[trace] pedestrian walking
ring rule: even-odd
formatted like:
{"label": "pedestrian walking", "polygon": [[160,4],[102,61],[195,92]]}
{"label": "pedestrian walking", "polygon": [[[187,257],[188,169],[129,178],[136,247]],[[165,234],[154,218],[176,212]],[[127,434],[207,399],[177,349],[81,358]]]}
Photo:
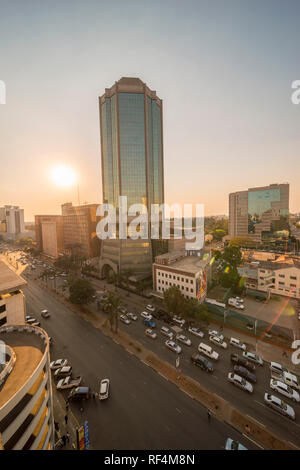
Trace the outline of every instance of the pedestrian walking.
{"label": "pedestrian walking", "polygon": [[66,439],[69,444],[70,441],[70,434],[68,431],[66,434]]}
{"label": "pedestrian walking", "polygon": [[210,410],[207,410],[207,414],[209,422],[211,419],[211,414]]}
{"label": "pedestrian walking", "polygon": [[65,423],[67,426],[68,422],[68,416],[66,413],[65,418]]}

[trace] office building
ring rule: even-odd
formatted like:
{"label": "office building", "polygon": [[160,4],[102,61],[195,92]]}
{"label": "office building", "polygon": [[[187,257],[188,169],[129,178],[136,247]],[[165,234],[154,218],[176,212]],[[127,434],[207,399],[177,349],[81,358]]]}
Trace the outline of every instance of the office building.
{"label": "office building", "polygon": [[22,209],[18,206],[5,205],[4,207],[0,207],[0,233],[3,237],[5,239],[15,240],[24,234],[25,229],[24,224],[24,209]]}
{"label": "office building", "polygon": [[63,252],[64,248],[63,221],[63,217],[60,215],[35,215],[35,225],[36,235],[37,249],[41,251],[46,255],[50,257],[55,259]]}
{"label": "office building", "polygon": [[70,254],[79,254],[88,258],[98,257],[100,253],[101,240],[97,237],[96,232],[97,223],[100,219],[95,215],[99,204],[86,204],[78,206],[73,206],[72,203],[66,203],[62,205],[63,230],[64,246],[64,251]]}
{"label": "office building", "polygon": [[[139,79],[123,77],[110,88],[99,98],[101,141],[102,182],[103,194],[103,202],[111,204],[118,209],[119,203],[119,196],[127,196],[128,207],[134,204],[144,204],[150,214],[151,204],[164,202],[163,155],[163,139],[162,100]],[[117,236],[116,240],[103,240],[100,261],[100,269],[102,276],[106,270],[111,270],[117,273],[127,270],[132,270],[134,274],[151,275],[152,258],[151,239],[133,239],[120,240]]]}
{"label": "office building", "polygon": [[27,284],[27,282],[6,265],[4,262],[0,261],[0,326],[7,325],[16,325],[25,323],[26,307],[25,297],[21,289],[23,287]]}
{"label": "office building", "polygon": [[49,339],[47,334],[43,329],[26,325],[4,326],[0,328],[0,338],[2,351],[2,366],[0,370],[0,384],[1,388],[0,399],[0,440],[4,450],[50,450],[54,448],[54,430],[53,403],[51,385],[51,375],[49,365]]}
{"label": "office building", "polygon": [[230,238],[237,237],[245,237],[259,243],[261,242],[272,243],[288,234],[289,226],[288,220],[289,214],[289,184],[274,184],[264,187],[251,188],[246,191],[241,191],[229,194],[229,234]]}

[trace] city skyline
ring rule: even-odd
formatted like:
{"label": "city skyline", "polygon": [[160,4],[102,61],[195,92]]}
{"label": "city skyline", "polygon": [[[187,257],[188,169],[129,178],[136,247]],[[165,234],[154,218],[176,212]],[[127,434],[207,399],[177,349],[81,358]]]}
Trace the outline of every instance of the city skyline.
{"label": "city skyline", "polygon": [[[292,83],[300,75],[296,62],[299,3],[290,0],[290,8],[272,1],[272,18],[267,14],[270,3],[253,2],[247,5],[231,1],[224,4],[191,1],[188,9],[179,1],[173,9],[174,2],[155,3],[151,9],[132,0],[126,7],[120,3],[103,8],[102,2],[74,3],[71,12],[66,2],[56,2],[54,8],[28,1],[25,5],[17,1],[18,9],[8,4],[2,7],[0,26],[1,79],[6,83],[6,104],[0,106],[1,169],[6,176],[1,185],[1,205],[12,204],[24,207],[26,221],[32,221],[37,213],[58,214],[61,203],[77,200],[77,187],[62,188],[54,186],[50,177],[51,170],[58,165],[70,166],[79,176],[81,202],[102,202],[99,123],[97,98],[107,86],[125,76],[138,77],[152,89],[157,89],[164,103],[165,203],[204,203],[206,215],[228,214],[228,193],[266,184],[290,182],[290,212],[299,212],[300,189],[296,182],[299,171],[299,107],[291,102]],[[107,49],[104,40],[114,37]],[[133,31],[130,26],[132,19],[137,27]],[[159,6],[160,16],[156,15],[155,5]],[[110,21],[117,12],[116,22]],[[11,35],[12,27],[17,33]]]}

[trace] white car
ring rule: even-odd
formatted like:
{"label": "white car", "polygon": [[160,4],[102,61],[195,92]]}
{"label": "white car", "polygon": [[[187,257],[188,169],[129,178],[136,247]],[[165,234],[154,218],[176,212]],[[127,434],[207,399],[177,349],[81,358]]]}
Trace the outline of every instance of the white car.
{"label": "white car", "polygon": [[225,349],[227,348],[227,343],[218,336],[210,336],[209,338],[209,342],[210,341],[216,345],[221,347]]}
{"label": "white car", "polygon": [[149,304],[146,306],[146,309],[152,312],[154,312],[155,311],[155,307],[153,305]]}
{"label": "white car", "polygon": [[49,310],[44,309],[46,310],[42,310],[41,312],[41,316],[44,318],[49,318],[50,316],[49,312],[47,311]]}
{"label": "white car", "polygon": [[230,372],[229,374],[228,372],[228,380],[235,385],[241,389],[242,389],[248,392],[249,393],[253,393],[253,386],[247,381],[240,376],[236,374]]}
{"label": "white car", "polygon": [[131,323],[127,316],[123,314],[121,314],[120,317],[120,321],[121,321],[126,324],[127,324],[127,325]]}
{"label": "white car", "polygon": [[57,359],[56,361],[52,361],[50,364],[50,368],[51,370],[55,370],[65,366],[68,364],[68,360],[66,359]]}
{"label": "white car", "polygon": [[244,305],[240,303],[234,298],[229,298],[228,301],[228,305],[235,307],[235,308],[244,310]]}
{"label": "white car", "polygon": [[239,303],[243,303],[245,301],[241,298],[236,296],[235,298]]}
{"label": "white car", "polygon": [[80,376],[73,378],[70,376],[68,376],[64,378],[59,380],[56,386],[57,390],[61,390],[73,388],[77,387],[81,384],[82,378],[81,376]]}
{"label": "white car", "polygon": [[54,375],[55,378],[65,377],[71,375],[72,370],[72,366],[66,365],[68,366],[65,366],[55,370]]}
{"label": "white car", "polygon": [[138,318],[137,315],[136,315],[133,313],[129,312],[126,314],[129,319],[135,321],[137,321]]}
{"label": "white car", "polygon": [[175,323],[182,327],[183,327],[184,323],[185,325],[185,320],[180,317],[176,315],[174,315],[172,319]]}
{"label": "white car", "polygon": [[230,342],[231,345],[236,347],[244,351],[246,351],[246,345],[240,341],[240,340],[233,337],[231,337]]}
{"label": "white car", "polygon": [[209,336],[217,336],[222,340],[224,340],[224,336],[216,330],[209,330],[208,333]]}
{"label": "white car", "polygon": [[156,339],[157,337],[157,333],[155,332],[150,328],[146,329],[145,332],[146,336],[151,337],[149,338]]}
{"label": "white car", "polygon": [[191,346],[192,344],[191,340],[187,337],[181,334],[178,334],[176,337],[177,340],[183,344],[188,345],[186,346]]}
{"label": "white car", "polygon": [[277,397],[276,396],[265,393],[264,397],[264,401],[266,405],[285,416],[293,420],[295,420],[295,412],[293,408]]}
{"label": "white car", "polygon": [[169,337],[171,339],[173,338],[174,334],[168,327],[162,326],[161,329],[161,333],[165,336]]}
{"label": "white car", "polygon": [[300,397],[298,392],[294,390],[289,386],[283,382],[275,380],[276,379],[271,379],[270,382],[270,388],[274,390],[288,398],[296,402],[300,402]]}
{"label": "white car", "polygon": [[108,397],[109,391],[109,387],[110,383],[109,379],[102,379],[100,383],[99,394],[99,399],[102,400],[107,399]]}
{"label": "white car", "polygon": [[203,354],[212,359],[217,361],[219,358],[219,354],[216,352],[209,346],[203,343],[200,343],[198,347],[198,351]]}
{"label": "white car", "polygon": [[150,320],[152,319],[152,315],[147,312],[144,311],[140,314],[142,318]]}
{"label": "white car", "polygon": [[287,369],[279,363],[273,362],[270,363],[270,368],[271,372],[273,372],[280,375],[287,371]]}
{"label": "white car", "polygon": [[175,342],[171,340],[167,340],[165,343],[166,347],[173,351],[173,352],[177,352],[175,353],[180,354],[182,349],[181,348],[180,346],[175,343]]}
{"label": "white car", "polygon": [[194,327],[190,327],[189,326],[188,331],[196,336],[200,337],[201,338],[205,337],[204,336],[204,333],[198,328]]}
{"label": "white car", "polygon": [[261,358],[255,354],[250,352],[244,351],[243,353],[243,357],[244,357],[248,360],[255,363],[261,366],[264,364],[262,358]]}

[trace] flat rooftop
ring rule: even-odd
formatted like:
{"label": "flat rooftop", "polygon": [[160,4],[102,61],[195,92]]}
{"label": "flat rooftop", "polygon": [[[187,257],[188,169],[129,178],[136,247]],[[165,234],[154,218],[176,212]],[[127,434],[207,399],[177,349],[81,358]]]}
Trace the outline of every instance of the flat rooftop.
{"label": "flat rooftop", "polygon": [[0,295],[8,293],[17,290],[23,286],[25,286],[27,283],[23,278],[18,275],[7,265],[2,261],[0,259]]}
{"label": "flat rooftop", "polygon": [[[164,264],[156,261],[155,265],[159,266],[163,269],[166,268],[170,268],[187,272],[191,274],[196,274],[205,267],[208,263],[210,258],[208,253],[204,253],[204,255],[200,256],[192,255],[194,256],[187,256],[179,257],[173,261],[170,260],[169,264]],[[168,259],[168,253],[157,257],[162,259]],[[176,254],[180,255],[180,252],[175,252],[170,254],[176,256]]]}
{"label": "flat rooftop", "polygon": [[0,391],[0,408],[25,384],[39,364],[44,354],[45,346],[40,336],[37,335],[32,332],[19,332],[14,331],[6,333],[0,333],[0,339],[4,341],[6,344],[12,348],[16,355],[16,362],[10,374],[4,382]]}

